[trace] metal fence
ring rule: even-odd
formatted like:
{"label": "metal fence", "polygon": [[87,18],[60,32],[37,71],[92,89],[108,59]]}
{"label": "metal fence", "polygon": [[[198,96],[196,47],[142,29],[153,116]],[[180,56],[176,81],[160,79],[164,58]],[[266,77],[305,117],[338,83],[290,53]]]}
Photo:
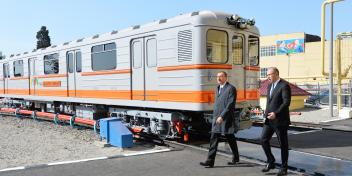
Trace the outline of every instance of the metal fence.
{"label": "metal fence", "polygon": [[[316,83],[303,83],[295,84],[299,87],[305,90],[310,93],[312,94],[307,98],[306,103],[317,105],[319,104],[324,105],[328,105],[329,103],[329,84],[324,84],[318,82]],[[342,84],[341,105],[344,107],[352,107],[352,81],[351,79],[348,83]],[[333,104],[337,105],[337,86],[335,83],[334,87],[333,100]]]}

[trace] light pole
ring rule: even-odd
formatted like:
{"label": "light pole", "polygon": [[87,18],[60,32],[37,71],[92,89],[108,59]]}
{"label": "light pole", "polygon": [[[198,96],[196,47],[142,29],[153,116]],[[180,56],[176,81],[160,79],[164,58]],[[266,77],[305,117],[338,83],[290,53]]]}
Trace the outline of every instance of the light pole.
{"label": "light pole", "polygon": [[[344,1],[342,0],[325,0],[322,5],[321,24],[321,48],[322,68],[322,74],[325,76],[329,75],[329,105],[330,117],[333,117],[333,70],[333,4],[337,2]],[[329,68],[329,73],[325,73],[324,70],[325,43],[325,8],[327,4],[331,4],[330,26],[330,49]]]}
{"label": "light pole", "polygon": [[288,77],[287,75],[287,80],[289,83],[290,75],[290,53],[286,52],[286,54],[288,58],[288,75],[287,73]]}

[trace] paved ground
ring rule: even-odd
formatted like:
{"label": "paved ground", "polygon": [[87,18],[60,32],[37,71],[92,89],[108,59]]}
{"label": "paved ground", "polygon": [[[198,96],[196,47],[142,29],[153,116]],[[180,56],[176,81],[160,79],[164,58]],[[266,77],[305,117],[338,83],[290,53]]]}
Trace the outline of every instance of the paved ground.
{"label": "paved ground", "polygon": [[352,132],[352,119],[347,119],[345,120],[334,121],[330,122],[324,123],[324,127],[323,127],[324,129],[333,130],[339,131]]}
{"label": "paved ground", "polygon": [[[324,106],[323,106],[319,108],[317,107],[307,107],[303,109],[295,110],[295,112],[300,112],[303,114],[299,115],[291,115],[291,121],[294,122],[298,122],[309,123],[318,124],[325,121],[334,120],[338,120],[338,118],[337,117],[331,118],[330,116],[328,107]],[[337,113],[336,108],[334,111],[335,116]]]}
{"label": "paved ground", "polygon": [[[206,175],[274,175],[278,170],[265,174],[261,173],[262,166],[258,161],[264,161],[265,157],[260,145],[248,143],[239,142],[239,150],[241,155],[255,160],[248,160],[241,157],[241,163],[236,166],[229,166],[226,164],[230,157],[218,156],[216,161],[215,168],[207,169],[199,166],[199,162],[205,160],[206,152],[194,150],[184,150],[153,154],[128,157],[120,157],[111,159],[107,159],[52,166],[44,166],[25,169],[16,171],[0,172],[0,176],[25,175],[34,175],[38,176],[45,175],[82,175],[86,176],[93,175],[151,175],[155,176],[162,175]],[[290,155],[289,166],[293,169],[298,169],[303,172],[311,174],[340,175],[352,175],[352,145],[351,140],[352,130],[352,119],[325,123],[321,122],[331,119],[326,108],[321,109],[311,108],[307,108],[302,111],[302,116],[292,116],[291,121],[296,122],[314,123],[322,125],[323,129],[319,129],[306,131],[297,131],[294,129],[289,132]],[[244,136],[250,137],[253,143],[259,143],[261,128],[257,128]],[[273,152],[277,159],[276,162],[280,164],[280,149],[273,147]],[[273,146],[278,146],[277,140],[274,137],[272,141]],[[302,175],[291,171],[290,175]],[[226,145],[221,146],[226,152]]]}
{"label": "paved ground", "polygon": [[[55,176],[95,176],[99,175],[106,176],[117,176],[115,175],[132,176],[140,175],[147,176],[162,176],[166,175],[171,176],[186,176],[190,175],[215,176],[241,175],[246,176],[274,175],[279,171],[276,169],[265,174],[261,172],[263,166],[255,163],[248,162],[243,160],[236,166],[228,166],[227,163],[231,158],[217,155],[215,166],[214,168],[205,168],[199,165],[199,162],[204,160],[207,152],[190,149],[185,149],[185,150],[160,153],[121,158],[85,162],[47,167],[35,168],[24,170],[0,173],[1,176],[48,176],[46,175]],[[303,175],[294,172],[290,172],[289,175]]]}
{"label": "paved ground", "polygon": [[[352,119],[347,120],[330,122],[322,125],[323,129],[305,129],[294,127],[290,127],[288,134],[290,150],[289,166],[294,167],[308,171],[310,173],[319,173],[329,175],[352,175],[352,130],[345,130],[352,127]],[[254,158],[265,161],[265,157],[260,146],[260,139],[262,128],[258,126],[250,129],[241,131],[235,136],[253,143],[255,144],[240,143],[240,153],[244,156]],[[274,135],[271,143],[274,148],[272,149],[277,159],[277,163],[280,163],[280,151],[277,147],[279,146],[278,141]],[[340,127],[344,125],[344,129]]]}
{"label": "paved ground", "polygon": [[326,123],[326,124],[333,125],[339,125],[352,127],[352,119],[348,119],[344,120],[336,121]]}

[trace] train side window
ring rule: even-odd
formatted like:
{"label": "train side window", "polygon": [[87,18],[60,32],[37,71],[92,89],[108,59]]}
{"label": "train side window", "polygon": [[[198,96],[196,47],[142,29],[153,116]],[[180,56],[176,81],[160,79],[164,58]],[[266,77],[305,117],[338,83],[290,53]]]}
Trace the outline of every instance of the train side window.
{"label": "train side window", "polygon": [[28,75],[29,77],[34,76],[36,76],[36,58],[29,58],[28,61]]}
{"label": "train side window", "polygon": [[9,78],[10,76],[9,71],[9,67],[8,63],[4,64],[3,65],[3,70],[4,78]]}
{"label": "train side window", "polygon": [[57,53],[53,54],[47,55],[44,56],[44,74],[57,74],[59,71],[59,54]]}
{"label": "train side window", "polygon": [[67,59],[68,67],[67,65],[68,69],[67,67],[69,73],[73,73],[73,64],[74,66],[73,60],[74,62],[73,57],[73,53],[72,52],[68,52],[66,57]]}
{"label": "train side window", "polygon": [[249,65],[252,66],[258,66],[259,64],[259,37],[255,36],[251,36],[253,35],[249,36],[248,40],[249,58]]}
{"label": "train side window", "polygon": [[235,35],[234,37],[233,35],[232,42],[232,52],[233,64],[236,65],[242,65],[243,63],[243,52],[244,54],[243,47],[243,42],[244,40],[242,36],[239,36]]}
{"label": "train side window", "polygon": [[115,69],[117,64],[116,53],[116,44],[114,43],[107,43],[109,44],[97,45],[92,47],[91,49],[92,69],[93,71],[106,70],[111,70]]}
{"label": "train side window", "polygon": [[142,65],[142,46],[140,41],[136,41],[132,43],[132,50],[133,66],[135,68],[140,68]]}
{"label": "train side window", "polygon": [[207,54],[207,58],[210,63],[227,63],[228,59],[228,35],[226,31],[224,31],[211,29],[207,31],[206,50]]}
{"label": "train side window", "polygon": [[148,67],[156,67],[157,65],[157,46],[156,39],[152,38],[154,39],[151,39],[147,40],[147,63]]}
{"label": "train side window", "polygon": [[18,60],[13,62],[14,73],[14,77],[22,77],[24,75],[23,64],[23,60]]}
{"label": "train side window", "polygon": [[82,70],[82,59],[81,52],[79,51],[77,52],[76,53],[76,72],[81,72]]}

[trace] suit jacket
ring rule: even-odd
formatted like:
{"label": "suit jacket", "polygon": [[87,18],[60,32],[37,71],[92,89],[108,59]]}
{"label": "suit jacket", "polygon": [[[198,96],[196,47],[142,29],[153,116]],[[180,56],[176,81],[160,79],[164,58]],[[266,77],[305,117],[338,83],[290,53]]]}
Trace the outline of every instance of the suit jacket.
{"label": "suit jacket", "polygon": [[[265,124],[269,125],[269,124],[274,126],[275,127],[288,127],[290,123],[289,108],[291,100],[291,89],[289,85],[289,83],[284,80],[280,79],[276,86],[272,92],[272,96],[270,98],[270,91],[272,84],[269,84],[267,92],[267,100],[266,109],[264,114],[265,120]],[[276,114],[276,118],[273,120],[268,119],[267,117],[269,112],[273,112]]]}
{"label": "suit jacket", "polygon": [[[219,87],[218,85],[215,91],[215,100],[213,113],[212,126],[212,132],[214,133],[229,134],[233,134],[238,131],[239,127],[239,117],[235,117],[235,109],[237,94],[236,88],[232,85],[230,83],[226,83],[219,94],[220,85]],[[216,120],[219,116],[223,118],[223,122],[220,124],[216,124]]]}

